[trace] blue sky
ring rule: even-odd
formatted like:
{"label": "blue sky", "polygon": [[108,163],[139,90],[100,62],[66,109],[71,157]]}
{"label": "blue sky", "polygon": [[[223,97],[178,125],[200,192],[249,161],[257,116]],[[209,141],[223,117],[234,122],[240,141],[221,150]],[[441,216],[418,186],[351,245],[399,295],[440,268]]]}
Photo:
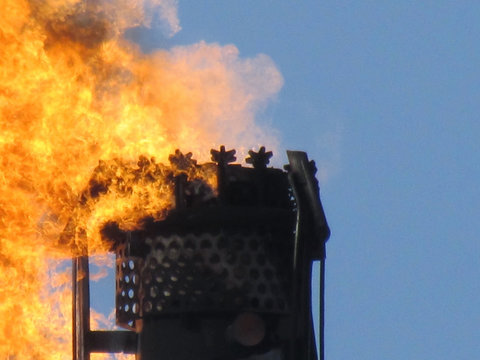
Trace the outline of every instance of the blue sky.
{"label": "blue sky", "polygon": [[[180,1],[178,10],[182,31],[168,40],[154,31],[136,34],[146,48],[193,44],[201,40],[238,46],[242,58],[264,53],[271,57],[284,77],[284,86],[277,98],[260,116],[260,121],[271,123],[281,134],[281,149],[305,150],[318,164],[323,204],[332,232],[327,248],[326,324],[326,358],[330,360],[473,359],[480,353],[480,246],[478,240],[478,216],[480,212],[480,121],[480,3],[472,1],[289,1],[245,0],[215,1]],[[286,161],[284,154],[277,154],[280,163]]]}

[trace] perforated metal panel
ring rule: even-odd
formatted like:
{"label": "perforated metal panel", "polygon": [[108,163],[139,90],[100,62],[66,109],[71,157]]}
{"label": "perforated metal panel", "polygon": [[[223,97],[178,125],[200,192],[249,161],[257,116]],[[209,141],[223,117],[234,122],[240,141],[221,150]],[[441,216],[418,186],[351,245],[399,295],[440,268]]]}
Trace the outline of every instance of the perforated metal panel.
{"label": "perforated metal panel", "polygon": [[139,317],[141,308],[139,303],[141,289],[140,276],[141,276],[140,271],[143,264],[143,259],[136,257],[125,255],[125,246],[123,246],[118,248],[116,263],[116,314],[117,322],[127,328],[133,328],[135,319]]}
{"label": "perforated metal panel", "polygon": [[227,232],[221,231],[214,234],[206,232],[198,234],[190,233],[181,236],[174,234],[166,236],[159,235],[154,237],[150,236],[144,239],[148,249],[145,260],[137,257],[119,256],[117,263],[118,278],[117,287],[117,320],[125,325],[132,326],[134,319],[144,316],[192,312],[205,312],[252,311],[284,313],[289,311],[288,287],[289,283],[289,272],[279,267],[288,265],[275,257],[275,253],[267,252],[266,245],[272,242],[271,234],[256,231],[244,232]]}
{"label": "perforated metal panel", "polygon": [[[195,313],[223,314],[250,311],[265,313],[289,313],[292,295],[294,232],[296,203],[286,174],[282,169],[266,168],[271,154],[263,148],[257,153],[250,150],[247,162],[253,164],[253,169],[233,164],[235,151],[221,147],[220,151],[212,150],[212,159],[216,164],[208,163],[201,166],[179,151],[169,159],[176,176],[171,178],[175,199],[175,207],[161,220],[142,223],[141,229],[129,233],[113,227],[104,232],[113,240],[117,258],[117,322],[126,327],[133,327],[135,320],[143,317]],[[218,188],[214,191],[204,181],[188,177],[191,169],[216,172]]]}

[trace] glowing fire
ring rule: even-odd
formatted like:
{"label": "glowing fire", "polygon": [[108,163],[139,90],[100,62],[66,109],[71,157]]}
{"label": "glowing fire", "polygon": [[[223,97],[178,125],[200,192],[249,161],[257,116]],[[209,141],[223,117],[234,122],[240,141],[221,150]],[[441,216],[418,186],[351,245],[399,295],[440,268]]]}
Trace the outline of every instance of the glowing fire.
{"label": "glowing fire", "polygon": [[[135,172],[159,170],[176,148],[194,152],[200,161],[206,160],[209,149],[222,143],[239,148],[264,144],[274,147],[275,142],[263,135],[265,131],[255,123],[255,114],[281,87],[282,79],[271,60],[263,55],[242,61],[235,46],[200,43],[144,55],[137,46],[122,37],[126,29],[137,26],[148,26],[158,9],[157,18],[163,19],[170,33],[179,30],[174,0],[134,1],[130,0],[0,0],[0,190],[0,359],[68,359],[71,355],[69,273],[56,271],[55,266],[71,256],[71,246],[59,241],[63,230],[73,223],[85,229],[91,251],[102,251],[98,228],[108,220],[116,220],[125,228],[135,228],[139,218],[148,215],[159,217],[171,204],[170,189],[159,176],[153,182],[134,176]],[[116,182],[103,191],[101,199],[90,192],[92,179],[113,177]]]}

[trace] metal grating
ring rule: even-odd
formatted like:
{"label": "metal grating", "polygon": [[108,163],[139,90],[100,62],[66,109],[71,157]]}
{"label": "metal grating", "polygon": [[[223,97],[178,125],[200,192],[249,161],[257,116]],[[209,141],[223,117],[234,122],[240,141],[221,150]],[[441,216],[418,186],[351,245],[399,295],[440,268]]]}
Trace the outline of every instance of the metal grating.
{"label": "metal grating", "polygon": [[116,313],[117,323],[118,323],[128,328],[134,328],[134,320],[140,316],[140,304],[139,300],[140,294],[140,271],[143,259],[131,256],[125,256],[125,246],[118,248],[116,263]]}
{"label": "metal grating", "polygon": [[117,318],[120,323],[131,326],[134,320],[143,316],[192,312],[206,312],[252,311],[272,313],[285,313],[289,311],[287,289],[289,282],[288,272],[279,270],[280,259],[273,258],[271,253],[267,254],[265,247],[270,241],[268,233],[253,232],[229,233],[220,232],[215,234],[206,232],[199,234],[190,233],[180,236],[175,234],[167,236],[145,237],[145,243],[149,248],[145,260],[135,257],[119,257],[117,261]]}

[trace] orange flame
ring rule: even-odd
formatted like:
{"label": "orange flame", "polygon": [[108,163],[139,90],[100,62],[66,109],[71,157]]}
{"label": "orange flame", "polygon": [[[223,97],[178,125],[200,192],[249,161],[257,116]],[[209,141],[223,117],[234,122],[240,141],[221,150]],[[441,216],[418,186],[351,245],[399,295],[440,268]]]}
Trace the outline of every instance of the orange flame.
{"label": "orange flame", "polygon": [[[158,8],[170,35],[179,30],[174,1],[168,0],[84,0],[0,0],[0,152],[0,359],[66,359],[71,357],[69,273],[55,271],[55,266],[71,255],[69,247],[58,246],[61,233],[72,218],[81,219],[91,249],[102,250],[97,229],[106,221],[114,219],[126,228],[133,228],[144,215],[158,216],[171,206],[170,190],[161,176],[152,181],[137,180],[127,193],[119,190],[143,168],[137,164],[139,155],[148,160],[143,170],[162,172],[162,164],[176,148],[185,148],[205,160],[209,149],[222,143],[243,148],[263,144],[274,147],[275,140],[265,135],[266,131],[255,122],[255,114],[281,87],[282,79],[271,60],[265,54],[249,59],[241,59],[235,46],[200,43],[146,54],[122,37],[126,29],[137,26],[148,26]],[[97,177],[114,176],[118,181],[99,199],[83,198],[93,173]],[[210,177],[208,172],[194,176]]]}

